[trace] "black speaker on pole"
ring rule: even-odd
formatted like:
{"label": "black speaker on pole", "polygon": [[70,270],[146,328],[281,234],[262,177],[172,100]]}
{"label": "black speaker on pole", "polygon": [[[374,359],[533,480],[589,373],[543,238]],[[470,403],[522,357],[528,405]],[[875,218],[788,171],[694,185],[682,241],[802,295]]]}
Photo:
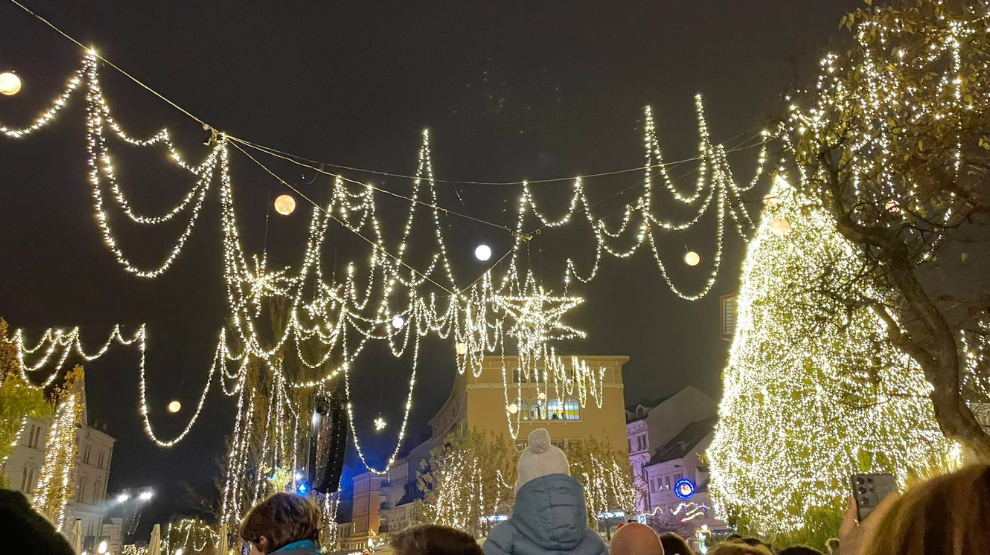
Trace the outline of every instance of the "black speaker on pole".
{"label": "black speaker on pole", "polygon": [[319,395],[316,400],[309,461],[310,482],[314,490],[323,493],[332,493],[338,490],[346,452],[349,427],[346,405],[346,397],[340,394]]}

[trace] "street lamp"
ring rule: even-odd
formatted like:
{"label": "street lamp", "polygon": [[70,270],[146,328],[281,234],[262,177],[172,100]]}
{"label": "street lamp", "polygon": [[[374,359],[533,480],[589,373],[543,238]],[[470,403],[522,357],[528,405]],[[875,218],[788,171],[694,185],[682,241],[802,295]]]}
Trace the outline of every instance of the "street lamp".
{"label": "street lamp", "polygon": [[[97,549],[97,553],[101,555],[107,553],[108,549],[108,545],[107,541],[103,540],[98,545]],[[180,555],[182,554],[178,554],[176,555]]]}
{"label": "street lamp", "polygon": [[129,500],[131,496],[127,493],[120,493],[122,494],[118,495],[116,499],[118,503],[123,503]]}
{"label": "street lamp", "polygon": [[139,495],[139,499],[143,501],[146,501],[151,500],[154,494],[152,490],[148,490],[143,492]]}

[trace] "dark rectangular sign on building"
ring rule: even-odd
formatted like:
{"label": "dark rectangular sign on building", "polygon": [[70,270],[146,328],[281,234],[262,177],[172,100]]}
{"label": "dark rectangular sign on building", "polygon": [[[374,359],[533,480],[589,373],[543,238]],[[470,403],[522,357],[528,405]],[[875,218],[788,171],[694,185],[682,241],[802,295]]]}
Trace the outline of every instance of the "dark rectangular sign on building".
{"label": "dark rectangular sign on building", "polygon": [[737,323],[737,305],[738,293],[720,296],[721,332],[722,340],[731,341],[733,338]]}

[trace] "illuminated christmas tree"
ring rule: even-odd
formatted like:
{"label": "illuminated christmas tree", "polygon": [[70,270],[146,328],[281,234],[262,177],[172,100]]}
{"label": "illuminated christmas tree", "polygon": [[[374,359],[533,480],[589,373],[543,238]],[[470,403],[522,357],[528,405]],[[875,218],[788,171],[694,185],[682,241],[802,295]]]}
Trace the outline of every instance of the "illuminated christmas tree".
{"label": "illuminated christmas tree", "polygon": [[[946,440],[936,424],[929,395],[931,388],[915,363],[888,343],[884,322],[864,303],[849,302],[849,298],[884,300],[882,292],[874,290],[860,274],[860,263],[853,246],[835,231],[834,223],[820,205],[799,195],[780,177],[768,198],[763,220],[744,263],[738,306],[738,324],[724,376],[724,393],[715,437],[708,452],[712,475],[711,490],[717,504],[728,517],[751,531],[769,536],[804,533],[837,525],[846,497],[850,494],[849,475],[862,472],[891,472],[902,486],[911,478],[950,468],[958,462],[959,448]],[[836,284],[843,284],[847,293],[839,298],[827,292],[836,290]]]}

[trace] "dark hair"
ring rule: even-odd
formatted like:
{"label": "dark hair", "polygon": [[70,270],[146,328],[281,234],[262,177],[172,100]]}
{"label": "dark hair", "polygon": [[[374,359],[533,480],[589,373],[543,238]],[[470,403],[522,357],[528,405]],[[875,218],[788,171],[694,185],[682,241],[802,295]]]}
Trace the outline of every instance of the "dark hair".
{"label": "dark hair", "polygon": [[893,504],[881,521],[872,542],[871,555],[913,555],[917,554],[934,555],[984,555],[990,552],[990,529],[986,526],[990,519],[990,464],[970,466],[956,472],[932,479],[910,490]]}
{"label": "dark hair", "polygon": [[392,535],[391,543],[396,555],[483,555],[483,551],[472,536],[464,532],[451,527],[432,524],[423,524],[408,528]]}
{"label": "dark hair", "polygon": [[73,551],[67,540],[57,532],[54,526],[40,514],[32,509],[25,496],[19,492],[0,489],[0,520],[3,524],[3,540],[4,552],[15,553],[44,553],[50,555],[73,555]]}
{"label": "dark hair", "polygon": [[773,555],[773,552],[768,548],[762,545],[752,545],[739,541],[729,541],[718,544],[708,552],[708,555]]}
{"label": "dark hair", "polygon": [[275,493],[253,507],[245,517],[240,530],[240,535],[244,540],[256,544],[263,537],[268,539],[265,553],[270,553],[296,541],[309,540],[318,540],[320,528],[320,514],[319,509],[313,500],[307,497],[286,493]]}
{"label": "dark hair", "polygon": [[798,545],[785,548],[777,552],[777,555],[824,555],[821,551],[804,545]]}
{"label": "dark hair", "polygon": [[827,540],[826,545],[829,554],[833,554],[833,553],[837,552],[840,546],[840,542],[838,538],[831,538]]}
{"label": "dark hair", "polygon": [[674,533],[664,533],[659,536],[665,555],[696,555],[684,538]]}

